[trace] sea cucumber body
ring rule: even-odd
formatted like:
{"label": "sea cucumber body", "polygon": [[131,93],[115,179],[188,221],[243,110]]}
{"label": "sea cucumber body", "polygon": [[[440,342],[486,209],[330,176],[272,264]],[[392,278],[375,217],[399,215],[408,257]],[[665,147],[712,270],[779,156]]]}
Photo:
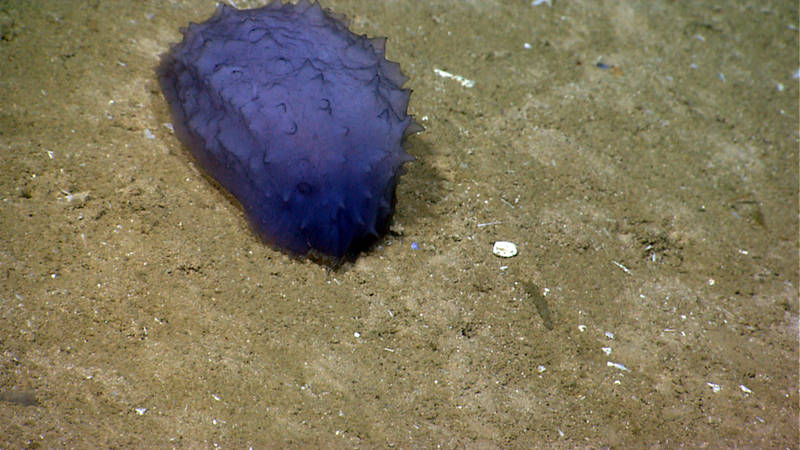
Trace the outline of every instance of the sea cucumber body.
{"label": "sea cucumber body", "polygon": [[384,59],[384,39],[371,39],[351,33],[340,20],[305,0],[296,5],[274,2],[258,9],[240,10],[222,4],[207,22],[189,25],[183,32],[184,39],[163,56],[158,72],[161,87],[170,105],[176,133],[204,169],[240,201],[252,225],[266,242],[295,255],[313,254],[337,260],[360,249],[388,229],[395,202],[395,190],[402,165],[412,159],[401,146],[407,135],[420,129],[406,112],[411,91],[401,88],[406,79],[397,64]]}

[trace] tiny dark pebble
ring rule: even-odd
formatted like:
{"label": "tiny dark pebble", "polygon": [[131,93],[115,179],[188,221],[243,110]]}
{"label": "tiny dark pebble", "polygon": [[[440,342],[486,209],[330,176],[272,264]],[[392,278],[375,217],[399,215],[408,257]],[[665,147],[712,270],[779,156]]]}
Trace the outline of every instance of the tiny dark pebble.
{"label": "tiny dark pebble", "polygon": [[9,392],[0,392],[0,401],[2,401],[19,404],[25,406],[39,406],[40,404],[36,398],[35,393],[28,391],[11,391]]}

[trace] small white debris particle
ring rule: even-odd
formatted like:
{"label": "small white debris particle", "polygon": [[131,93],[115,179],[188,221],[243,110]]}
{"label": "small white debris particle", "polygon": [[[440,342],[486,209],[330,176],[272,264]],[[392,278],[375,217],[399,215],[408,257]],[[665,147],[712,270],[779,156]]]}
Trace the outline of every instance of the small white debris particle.
{"label": "small white debris particle", "polygon": [[511,242],[507,241],[498,241],[494,243],[493,249],[493,253],[497,256],[505,258],[513,257],[517,255],[517,248],[515,244]]}
{"label": "small white debris particle", "polygon": [[213,399],[217,401],[221,401],[221,398],[216,394],[212,394]]}
{"label": "small white debris particle", "polygon": [[707,385],[711,388],[714,393],[717,393],[721,391],[722,389],[723,388],[719,385],[714,383],[708,382],[707,381]]}
{"label": "small white debris particle", "polygon": [[492,222],[482,223],[477,224],[478,229],[479,228],[482,228],[488,226],[500,224],[503,223],[500,221],[496,221]]}
{"label": "small white debris particle", "polygon": [[141,407],[137,408],[135,408],[135,412],[139,415],[143,415],[147,412],[147,408]]}
{"label": "small white debris particle", "polygon": [[353,333],[353,336],[356,338],[360,338],[361,335],[359,331],[358,333],[357,331]]}
{"label": "small white debris particle", "polygon": [[586,330],[586,326],[582,324],[581,324],[577,326],[579,327],[578,328],[580,332],[584,332]]}
{"label": "small white debris particle", "polygon": [[604,334],[606,337],[613,340],[615,337],[614,333],[609,331],[606,331]]}
{"label": "small white debris particle", "polygon": [[609,361],[607,361],[607,366],[616,368],[620,370],[627,371],[631,371],[627,367],[622,364]]}
{"label": "small white debris particle", "polygon": [[537,369],[539,373],[542,373],[546,371],[546,367],[543,365],[539,365]]}
{"label": "small white debris particle", "polygon": [[711,286],[715,285],[715,280],[713,279],[709,279],[708,281],[708,285]]}
{"label": "small white debris particle", "polygon": [[461,76],[452,74],[448,72],[438,69],[434,68],[434,72],[438,75],[445,78],[450,78],[455,80],[465,87],[470,88],[474,87],[475,81],[467,79]]}
{"label": "small white debris particle", "polygon": [[611,354],[612,350],[612,348],[608,347],[602,347],[601,349],[607,356]]}
{"label": "small white debris particle", "polygon": [[155,139],[155,136],[147,127],[144,131],[145,137],[148,139]]}
{"label": "small white debris particle", "polygon": [[49,159],[54,159],[54,152],[48,150],[47,152]]}
{"label": "small white debris particle", "polygon": [[611,262],[620,268],[626,273],[629,275],[633,275],[633,274],[628,268],[616,261],[613,261]]}
{"label": "small white debris particle", "polygon": [[549,7],[552,7],[552,0],[533,0],[531,3],[532,6],[539,6],[545,4]]}
{"label": "small white debris particle", "polygon": [[530,43],[526,42],[523,45],[524,48],[527,49],[531,49],[532,47]]}
{"label": "small white debris particle", "polygon": [[742,384],[739,385],[740,389],[745,393],[750,394],[753,392],[749,388]]}

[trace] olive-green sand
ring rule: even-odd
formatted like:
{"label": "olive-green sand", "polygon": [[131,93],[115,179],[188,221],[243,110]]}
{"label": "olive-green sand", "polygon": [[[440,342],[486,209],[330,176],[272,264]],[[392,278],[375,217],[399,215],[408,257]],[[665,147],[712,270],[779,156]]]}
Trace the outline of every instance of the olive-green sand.
{"label": "olive-green sand", "polygon": [[[213,0],[73,1],[0,1],[0,448],[195,447],[604,448],[753,447],[798,449],[798,3],[790,0],[706,2],[554,0],[551,5],[523,0],[325,0],[322,5],[348,17],[354,32],[389,37],[386,54],[409,74],[410,111],[427,130],[408,139],[407,150],[416,157],[400,181],[393,230],[374,248],[336,270],[277,252],[256,239],[238,205],[200,172],[169,127],[170,117],[153,72],[161,54],[181,38],[179,27],[209,18],[216,6]],[[519,254],[504,260],[491,252],[498,239],[515,243]],[[261,6],[260,0],[235,0],[239,7]]]}

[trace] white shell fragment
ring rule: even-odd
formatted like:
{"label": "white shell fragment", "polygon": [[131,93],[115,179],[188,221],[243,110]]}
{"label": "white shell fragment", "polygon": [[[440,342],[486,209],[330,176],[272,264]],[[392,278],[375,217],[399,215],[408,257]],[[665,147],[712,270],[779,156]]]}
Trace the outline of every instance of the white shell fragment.
{"label": "white shell fragment", "polygon": [[631,370],[624,365],[619,363],[618,363],[610,361],[607,361],[607,367],[613,367],[620,370],[625,371],[629,371]]}
{"label": "white shell fragment", "polygon": [[475,86],[475,81],[463,77],[459,75],[457,75],[438,69],[434,68],[434,72],[438,75],[444,78],[450,78],[455,80],[463,86],[467,88],[471,88]]}
{"label": "white shell fragment", "polygon": [[494,255],[505,258],[513,257],[517,255],[517,248],[515,244],[511,242],[507,241],[498,241],[494,243],[493,250]]}

